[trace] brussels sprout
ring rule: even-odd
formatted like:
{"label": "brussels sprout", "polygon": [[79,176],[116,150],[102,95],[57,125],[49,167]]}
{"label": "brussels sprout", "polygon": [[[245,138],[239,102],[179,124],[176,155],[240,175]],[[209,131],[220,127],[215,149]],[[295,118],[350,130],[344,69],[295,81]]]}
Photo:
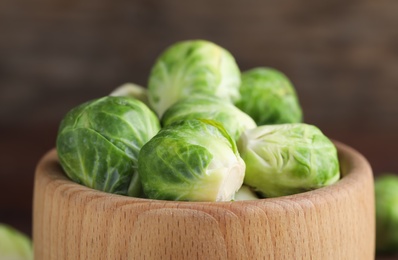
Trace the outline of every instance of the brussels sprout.
{"label": "brussels sprout", "polygon": [[136,172],[137,168],[138,153],[141,147],[160,130],[160,124],[155,114],[144,104],[138,100],[126,97],[113,97],[110,96],[87,102],[73,109],[66,115],[61,123],[56,144],[61,165],[68,176],[76,182],[98,190],[125,195],[140,196],[140,183]]}
{"label": "brussels sprout", "polygon": [[176,123],[164,128],[147,143],[142,147],[138,161],[138,168],[144,191],[148,198],[168,200],[197,201],[230,201],[243,182],[245,165],[238,153],[235,143],[223,127],[217,122],[210,120],[197,120],[193,119]]}
{"label": "brussels sprout", "polygon": [[294,194],[314,189],[335,183],[340,177],[338,156],[337,151],[333,143],[316,127],[311,125],[298,123],[294,124],[268,125],[258,127],[244,132],[238,142],[238,148],[246,164],[246,170],[244,182],[247,185],[252,187],[266,197],[274,197]]}
{"label": "brussels sprout", "polygon": [[33,249],[31,240],[24,234],[18,231],[12,227],[4,224],[0,224],[0,259],[9,260],[33,260]]}
{"label": "brussels sprout", "polygon": [[235,195],[235,199],[233,200],[237,201],[250,200],[255,200],[260,199],[257,195],[250,187],[246,185],[242,185],[242,186]]}
{"label": "brussels sprout", "polygon": [[197,93],[214,95],[231,102],[236,101],[239,97],[240,75],[240,71],[232,55],[225,49],[211,42],[200,40],[190,40],[176,43],[164,51],[157,60],[151,71],[149,78],[148,87],[149,101],[152,107],[160,118],[166,110],[179,99],[190,96]]}
{"label": "brussels sprout", "polygon": [[258,125],[292,123],[298,123],[302,122],[302,112],[295,90],[287,77],[277,70],[269,68],[259,67],[242,73],[242,82],[240,89],[241,99],[236,104],[236,106],[253,118]]}
{"label": "brussels sprout", "polygon": [[384,173],[383,175],[375,179],[375,186],[376,220],[376,248],[378,252],[394,252],[398,251],[398,176],[394,174],[390,173]]}
{"label": "brussels sprout", "polygon": [[162,123],[164,127],[180,120],[197,119],[209,119],[214,120],[222,124],[234,140],[238,140],[238,139],[243,131],[254,128],[257,126],[253,119],[249,116],[230,103],[226,102],[219,98],[211,96],[204,96],[200,95],[182,99],[169,108],[162,117]]}
{"label": "brussels sprout", "polygon": [[149,106],[148,96],[147,89],[139,85],[132,83],[126,83],[122,85],[113,90],[109,95],[110,96],[125,96],[137,99],[139,100],[148,106]]}

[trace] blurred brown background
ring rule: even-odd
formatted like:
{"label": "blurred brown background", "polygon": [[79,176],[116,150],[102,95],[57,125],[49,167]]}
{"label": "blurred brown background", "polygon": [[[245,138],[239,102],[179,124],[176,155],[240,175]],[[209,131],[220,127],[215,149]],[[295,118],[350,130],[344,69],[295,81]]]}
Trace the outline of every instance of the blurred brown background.
{"label": "blurred brown background", "polygon": [[235,57],[241,69],[245,70],[257,66],[271,66],[283,71],[294,83],[304,110],[306,122],[317,125],[330,137],[343,142],[357,149],[367,157],[377,175],[387,171],[398,172],[398,33],[398,2],[393,0],[365,1],[348,0],[304,1],[262,1],[258,0],[246,1],[231,0],[211,1],[162,1],[148,0],[132,1],[122,0],[108,1],[42,0],[31,1],[0,0],[0,222],[6,222],[31,235],[31,214],[34,172],[37,162],[44,153],[53,147],[59,122],[68,110],[84,101],[106,95],[116,87],[125,82],[132,82],[146,85],[149,71],[157,56],[164,48],[178,40],[201,38],[213,41],[229,50]]}

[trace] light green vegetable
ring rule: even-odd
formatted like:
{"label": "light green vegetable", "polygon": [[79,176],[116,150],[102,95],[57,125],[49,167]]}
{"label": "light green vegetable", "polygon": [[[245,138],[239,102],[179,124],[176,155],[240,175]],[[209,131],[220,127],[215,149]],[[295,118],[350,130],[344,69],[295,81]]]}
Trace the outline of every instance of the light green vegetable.
{"label": "light green vegetable", "polygon": [[250,187],[246,185],[242,185],[241,187],[235,195],[235,201],[253,200],[261,199],[257,196],[257,195]]}
{"label": "light green vegetable", "polygon": [[110,96],[87,102],[71,110],[64,118],[61,123],[57,138],[57,150],[61,165],[68,176],[76,182],[97,190],[125,195],[140,196],[141,192],[137,172],[137,166],[138,154],[142,146],[160,130],[160,124],[155,114],[143,103],[135,99],[124,97],[113,97]]}
{"label": "light green vegetable", "polygon": [[113,90],[109,95],[110,96],[124,96],[129,97],[140,100],[142,102],[148,106],[149,106],[148,93],[147,89],[139,85],[132,83],[126,83],[122,85]]}
{"label": "light green vegetable", "polygon": [[192,119],[209,119],[214,120],[222,124],[234,140],[238,140],[238,139],[243,131],[254,128],[257,126],[253,119],[249,116],[241,111],[232,104],[216,97],[200,95],[182,99],[169,108],[163,116],[162,121],[163,126],[166,126],[178,121]]}
{"label": "light green vegetable", "polygon": [[398,252],[398,175],[390,173],[385,173],[376,179],[375,180],[376,225],[376,248],[378,252]]}
{"label": "light green vegetable", "polygon": [[294,194],[326,186],[334,183],[340,178],[339,163],[335,146],[317,127],[311,125],[296,123],[298,124],[286,124],[261,126],[244,132],[238,142],[238,147],[242,157],[246,164],[246,171],[244,183],[259,192],[266,197],[274,197]]}
{"label": "light green vegetable", "polygon": [[238,152],[234,141],[219,123],[209,120],[188,120],[176,123],[164,128],[147,143],[143,146],[139,155],[138,168],[144,191],[148,198],[166,200],[201,201],[230,201],[243,182],[245,165]]}
{"label": "light green vegetable", "polygon": [[0,223],[0,259],[7,260],[33,260],[33,251],[32,242],[29,237],[17,230],[10,226]]}
{"label": "light green vegetable", "polygon": [[225,49],[211,42],[202,40],[190,40],[176,43],[165,50],[157,60],[151,71],[148,84],[149,100],[151,107],[155,110],[159,117],[173,104],[182,98],[188,97],[194,94],[204,94],[217,96],[232,103],[239,99],[240,71],[233,56]]}
{"label": "light green vegetable", "polygon": [[298,123],[302,122],[302,110],[299,103],[297,95],[293,86],[287,77],[282,73],[272,68],[260,67],[259,68],[255,68],[242,73],[242,82],[240,89],[241,99],[236,102],[236,106],[253,118],[257,125],[275,124],[290,123]]}

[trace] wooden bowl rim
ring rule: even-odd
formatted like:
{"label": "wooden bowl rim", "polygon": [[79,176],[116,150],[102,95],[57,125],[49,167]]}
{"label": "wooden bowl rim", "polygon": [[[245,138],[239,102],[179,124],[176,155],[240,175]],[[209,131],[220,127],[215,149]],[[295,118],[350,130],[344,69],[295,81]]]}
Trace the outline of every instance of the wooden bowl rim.
{"label": "wooden bowl rim", "polygon": [[126,204],[141,203],[150,203],[158,206],[177,208],[181,207],[184,208],[193,206],[220,205],[232,204],[237,205],[241,204],[258,206],[286,201],[294,201],[295,203],[308,205],[308,201],[311,201],[311,205],[316,206],[316,203],[322,203],[323,200],[316,199],[326,196],[331,196],[336,199],[344,199],[344,196],[349,196],[366,184],[367,179],[372,176],[372,169],[365,157],[354,149],[340,142],[333,140],[338,152],[340,166],[342,177],[339,181],[332,185],[305,192],[287,196],[254,200],[219,202],[200,202],[172,201],[148,199],[131,197],[115,194],[108,193],[90,188],[76,183],[69,179],[64,173],[59,163],[57,153],[55,147],[45,154],[39,162],[36,169],[36,182],[39,175],[43,175],[50,181],[55,181],[57,185],[66,189],[72,189],[77,193],[84,193],[88,196],[96,198],[96,201],[104,199],[104,202],[121,201]]}

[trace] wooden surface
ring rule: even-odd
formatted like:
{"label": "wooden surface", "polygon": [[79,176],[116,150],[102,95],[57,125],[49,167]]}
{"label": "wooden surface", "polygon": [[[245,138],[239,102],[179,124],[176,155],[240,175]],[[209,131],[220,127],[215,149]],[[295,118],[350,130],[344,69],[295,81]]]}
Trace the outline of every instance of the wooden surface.
{"label": "wooden surface", "polygon": [[[348,144],[361,152],[371,163],[375,176],[388,172],[398,173],[397,151],[398,147],[398,86],[398,34],[396,29],[398,22],[398,0],[353,0],[259,1],[221,0],[187,1],[171,0],[165,1],[143,0],[134,1],[118,0],[111,1],[29,0],[0,0],[0,222],[5,222],[30,235],[32,231],[32,203],[34,172],[37,162],[46,151],[54,147],[58,124],[66,112],[80,103],[109,93],[114,87],[129,81],[145,85],[149,71],[157,55],[168,45],[178,40],[200,38],[211,40],[227,48],[234,54],[241,69],[245,70],[257,66],[266,65],[280,69],[290,77],[296,88],[303,107],[306,122],[317,125],[330,137]],[[378,259],[396,259],[398,256],[378,256]]]}
{"label": "wooden surface", "polygon": [[339,154],[344,177],[334,185],[316,190],[291,196],[250,201],[207,203],[178,202],[138,199],[99,192],[76,184],[67,179],[61,169],[54,150],[45,156],[39,165],[36,172],[34,200],[34,225],[33,234],[35,250],[35,258],[43,260],[84,259],[325,259],[374,260],[374,218],[373,181],[371,169],[366,160],[357,152],[346,146],[338,144]]}

